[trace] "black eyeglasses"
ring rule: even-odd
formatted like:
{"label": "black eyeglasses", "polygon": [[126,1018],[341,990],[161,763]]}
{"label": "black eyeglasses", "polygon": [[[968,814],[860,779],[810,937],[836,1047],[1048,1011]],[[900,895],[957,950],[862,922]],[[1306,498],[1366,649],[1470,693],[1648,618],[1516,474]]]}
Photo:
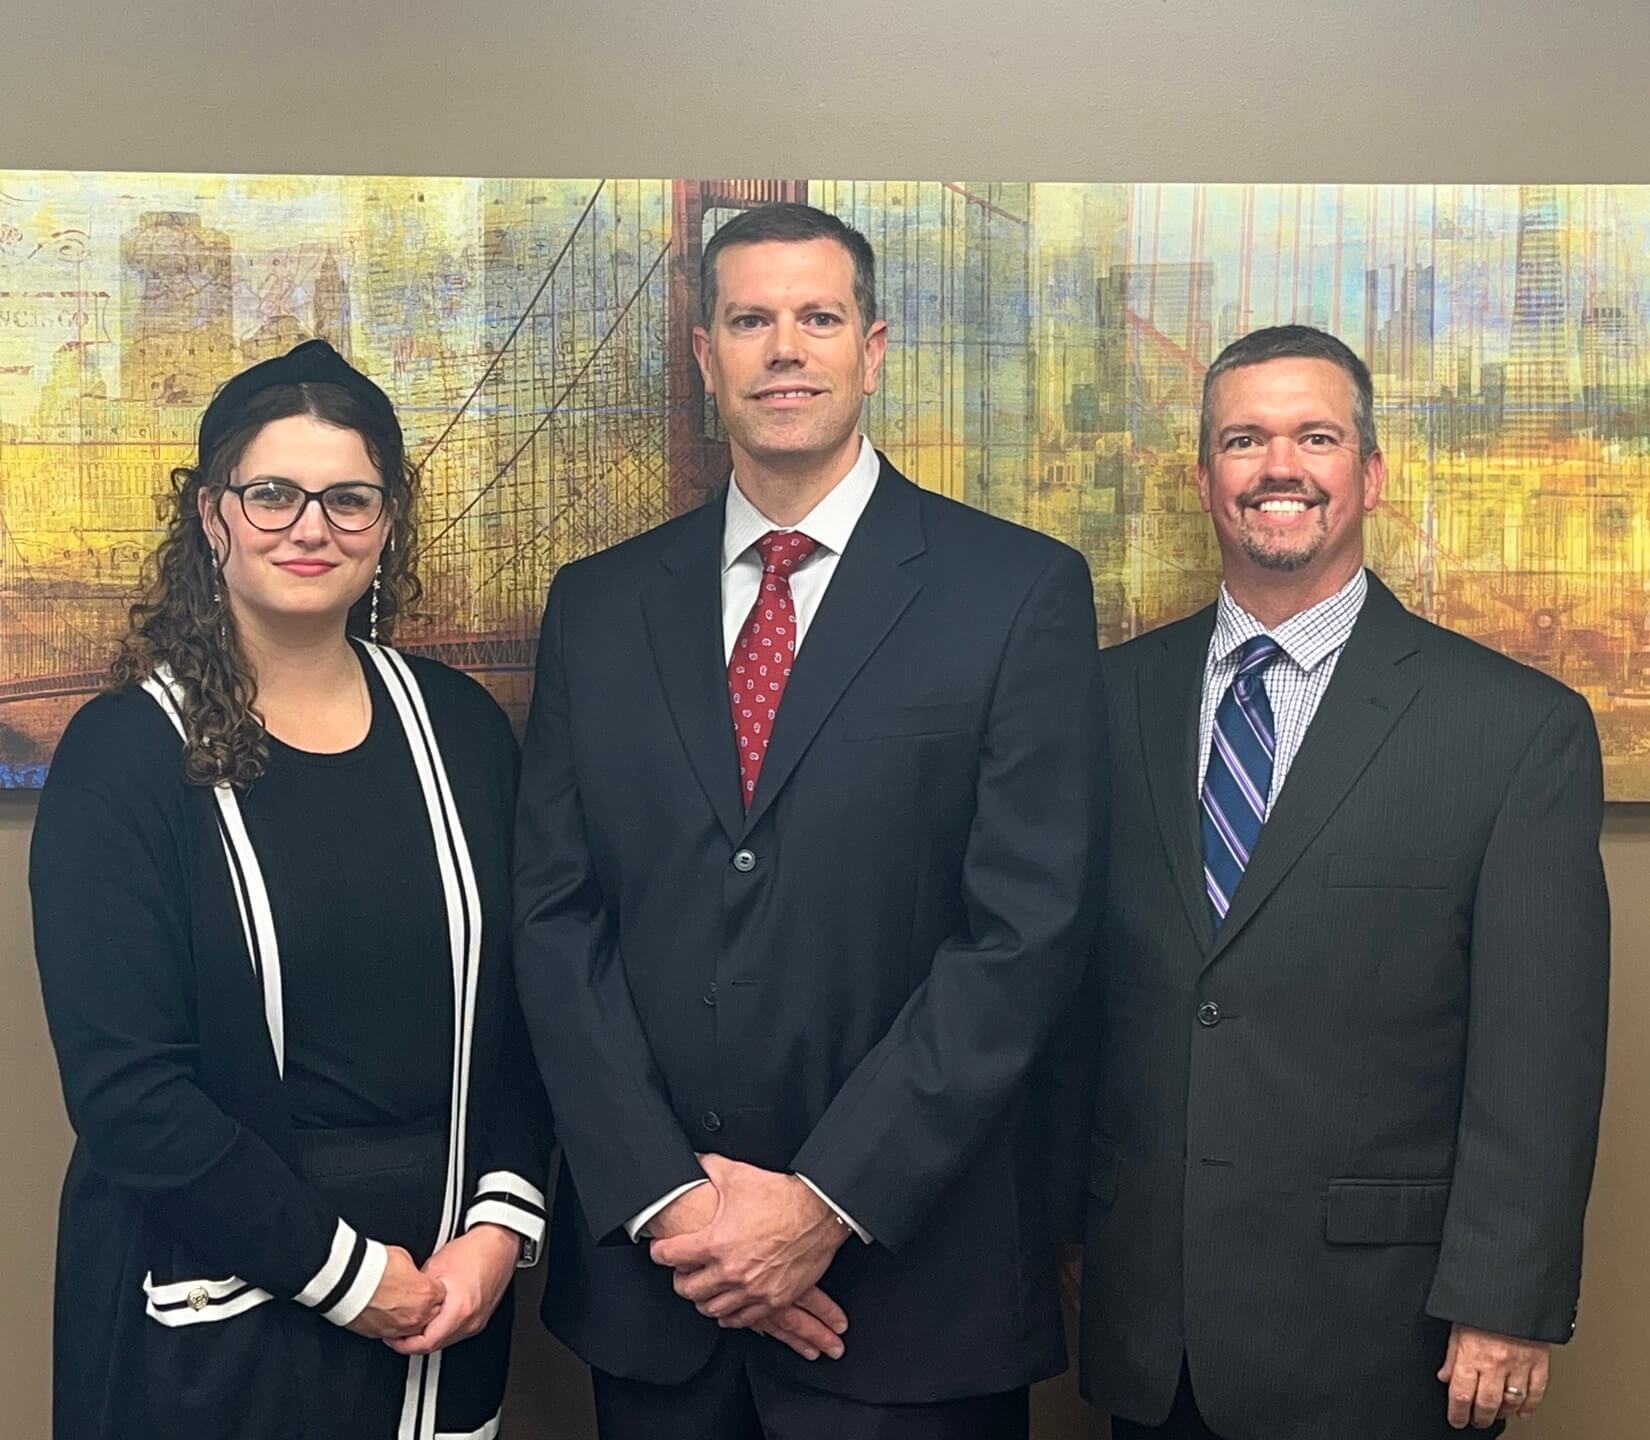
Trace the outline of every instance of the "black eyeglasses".
{"label": "black eyeglasses", "polygon": [[347,532],[360,532],[371,528],[384,513],[385,487],[361,482],[347,482],[312,491],[285,480],[259,480],[240,486],[225,486],[226,491],[237,496],[247,521],[262,532],[280,532],[295,525],[311,501],[318,502],[327,521],[336,529]]}

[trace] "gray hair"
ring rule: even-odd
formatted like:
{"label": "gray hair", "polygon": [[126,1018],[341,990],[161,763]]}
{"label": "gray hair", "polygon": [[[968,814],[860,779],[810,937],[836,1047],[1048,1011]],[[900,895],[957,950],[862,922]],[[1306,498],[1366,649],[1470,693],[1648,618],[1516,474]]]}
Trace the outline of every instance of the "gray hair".
{"label": "gray hair", "polygon": [[1332,334],[1312,327],[1292,324],[1258,329],[1229,344],[1218,356],[1205,374],[1201,404],[1198,463],[1206,468],[1209,462],[1211,434],[1211,398],[1217,378],[1231,370],[1289,357],[1326,360],[1344,371],[1353,384],[1353,417],[1359,441],[1361,460],[1367,460],[1379,447],[1374,416],[1373,383],[1367,366],[1345,343]]}

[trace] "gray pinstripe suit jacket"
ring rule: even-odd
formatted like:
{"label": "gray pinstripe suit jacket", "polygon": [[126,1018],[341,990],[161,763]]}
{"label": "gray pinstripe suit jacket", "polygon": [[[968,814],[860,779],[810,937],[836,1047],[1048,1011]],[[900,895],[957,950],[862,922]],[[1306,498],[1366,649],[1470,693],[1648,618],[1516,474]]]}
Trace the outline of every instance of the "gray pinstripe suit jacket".
{"label": "gray pinstripe suit jacket", "polygon": [[1556,1342],[1572,1334],[1602,1086],[1608,987],[1608,908],[1598,848],[1603,801],[1599,745],[1587,703],[1558,682],[1411,615],[1372,577],[1369,597],[1218,935],[1202,887],[1195,775],[1197,710],[1213,608],[1105,654],[1115,785],[1098,989],[1097,1092],[1089,1165],[1082,1341],[1083,1391],[1099,1407],[1147,1424],[1165,1417],[1185,1354],[1203,1415],[1226,1440],[1414,1440],[1449,1435],[1438,1369],[1451,1321]]}

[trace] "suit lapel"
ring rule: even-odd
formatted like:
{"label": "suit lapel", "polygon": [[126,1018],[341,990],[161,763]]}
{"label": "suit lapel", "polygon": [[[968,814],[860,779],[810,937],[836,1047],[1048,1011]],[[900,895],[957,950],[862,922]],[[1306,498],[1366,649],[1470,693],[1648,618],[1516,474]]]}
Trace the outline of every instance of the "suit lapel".
{"label": "suit lapel", "polygon": [[644,618],[666,702],[695,775],[730,842],[745,825],[739,793],[739,774],[723,655],[721,553],[726,497],[706,503],[683,524],[682,532],[662,556],[663,572],[642,594]]}
{"label": "suit lapel", "polygon": [[1421,686],[1418,666],[1403,663],[1416,652],[1420,629],[1384,585],[1370,575],[1368,596],[1299,752],[1292,765],[1207,959],[1213,963],[1297,862],[1373,758]]}
{"label": "suit lapel", "polygon": [[843,553],[794,662],[743,832],[757,824],[773,803],[844,691],[922,587],[902,565],[925,550],[917,488],[881,457],[880,477]]}
{"label": "suit lapel", "polygon": [[1202,677],[1215,616],[1213,606],[1162,636],[1157,654],[1137,672],[1138,720],[1146,780],[1175,883],[1201,948],[1206,951],[1212,940],[1212,923],[1202,872],[1196,765]]}

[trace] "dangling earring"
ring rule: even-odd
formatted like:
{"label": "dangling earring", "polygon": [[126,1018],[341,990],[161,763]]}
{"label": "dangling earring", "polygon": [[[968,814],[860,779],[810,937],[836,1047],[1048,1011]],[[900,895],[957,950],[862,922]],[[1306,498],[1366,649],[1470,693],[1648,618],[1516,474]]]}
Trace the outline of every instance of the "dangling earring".
{"label": "dangling earring", "polygon": [[212,599],[214,608],[217,612],[220,643],[227,649],[229,641],[227,618],[227,607],[225,603],[222,589],[223,581],[221,557],[213,550],[212,555],[212,570],[213,584]]}
{"label": "dangling earring", "polygon": [[[378,639],[378,623],[379,605],[382,583],[382,560],[375,567],[372,589],[370,620],[370,638],[375,644]],[[392,528],[387,539],[386,552],[393,555],[395,548],[395,536]]]}

